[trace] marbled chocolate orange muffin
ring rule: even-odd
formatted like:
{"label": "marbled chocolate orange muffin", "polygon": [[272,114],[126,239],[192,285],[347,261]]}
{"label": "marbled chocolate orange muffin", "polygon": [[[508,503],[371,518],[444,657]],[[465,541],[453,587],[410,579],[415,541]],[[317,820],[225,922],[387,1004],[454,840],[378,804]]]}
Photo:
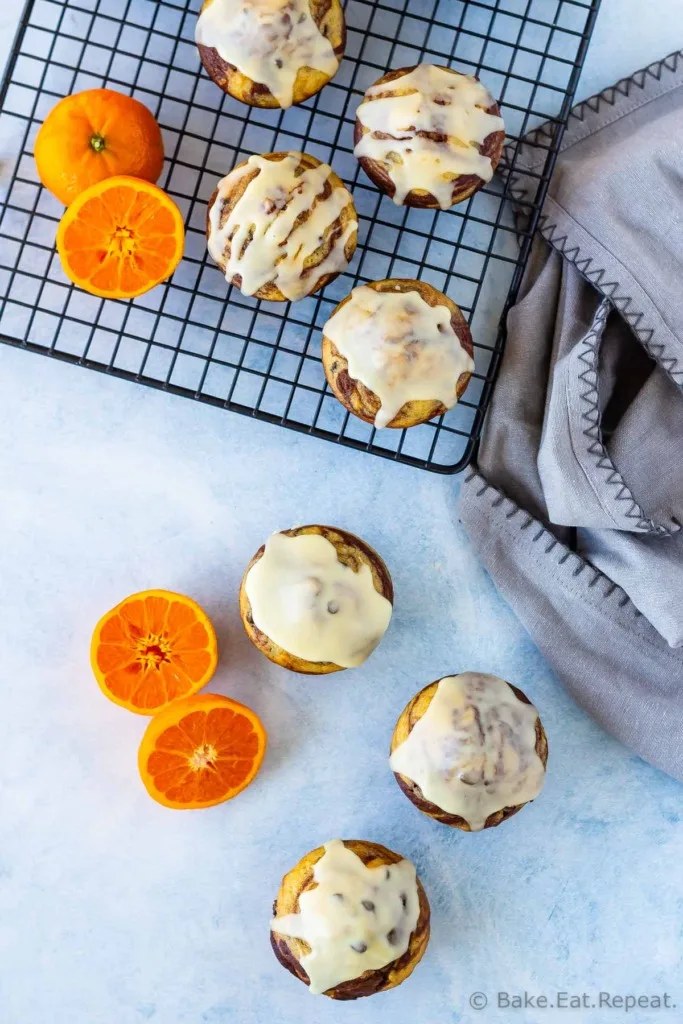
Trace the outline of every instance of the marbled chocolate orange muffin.
{"label": "marbled chocolate orange muffin", "polygon": [[196,27],[195,38],[204,68],[215,83],[224,91],[243,103],[258,107],[286,108],[303,102],[319,91],[334,75],[344,54],[347,34],[341,0],[205,0]]}
{"label": "marbled chocolate orange muffin", "polygon": [[468,832],[496,826],[519,811],[525,804],[537,797],[544,783],[548,753],[547,737],[537,711],[522,691],[496,676],[469,672],[444,678],[425,687],[410,701],[399,718],[392,737],[390,763],[400,788],[419,810],[442,823]]}
{"label": "marbled chocolate orange muffin", "polygon": [[474,369],[472,340],[468,324],[456,303],[425,281],[389,279],[359,286],[336,307],[323,329],[322,359],[327,381],[338,400],[353,414],[377,427],[407,428],[441,415],[454,405],[464,393]]}
{"label": "marbled chocolate orange muffin", "polygon": [[355,130],[355,154],[373,183],[400,205],[445,209],[468,198],[491,179],[501,157],[505,138],[504,124],[497,104],[485,86],[475,77],[444,67],[422,64],[388,72],[368,89],[357,111]]}
{"label": "marbled chocolate orange muffin", "polygon": [[399,855],[380,845],[362,840],[334,840],[306,855],[284,878],[273,908],[274,918],[271,924],[271,943],[278,960],[314,994],[324,994],[334,999],[349,1000],[387,990],[401,984],[412,972],[424,954],[429,939],[430,909],[426,895],[413,865]]}
{"label": "marbled chocolate orange muffin", "polygon": [[245,629],[253,644],[270,660],[292,671],[308,674],[325,674],[361,665],[378,645],[388,626],[392,614],[393,588],[388,569],[378,554],[360,538],[341,529],[318,525],[308,525],[273,534],[249,563],[240,587],[240,612]]}
{"label": "marbled chocolate orange muffin", "polygon": [[207,221],[208,251],[230,282],[245,294],[272,301],[299,300],[318,290],[346,269],[356,248],[358,221],[352,196],[330,166],[307,154],[291,152],[279,152],[253,156],[237,166],[220,181],[209,202]]}

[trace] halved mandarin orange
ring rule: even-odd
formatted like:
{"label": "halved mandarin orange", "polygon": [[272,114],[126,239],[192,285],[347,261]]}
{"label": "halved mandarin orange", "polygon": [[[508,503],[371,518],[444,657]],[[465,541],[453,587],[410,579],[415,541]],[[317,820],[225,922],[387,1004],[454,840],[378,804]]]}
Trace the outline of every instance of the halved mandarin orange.
{"label": "halved mandarin orange", "polygon": [[181,212],[173,201],[164,191],[148,181],[128,176],[113,176],[93,185],[79,194],[64,213],[57,230],[57,247],[64,271],[75,284],[94,295],[106,298],[132,298],[145,293],[172,274],[182,257],[184,248],[184,226]]}
{"label": "halved mandarin orange", "polygon": [[101,689],[115,703],[140,714],[153,715],[175,700],[196,693],[211,679],[217,664],[217,641],[212,623],[199,605],[188,597],[165,590],[148,590],[128,597],[102,617],[95,628],[91,645],[91,665]]}
{"label": "halved mandarin orange", "polygon": [[165,806],[176,809],[195,809],[211,806],[229,800],[248,786],[259,770],[266,749],[266,733],[258,716],[249,708],[225,696],[216,694],[200,694],[177,701],[151,720],[139,749],[138,764],[141,778],[150,796]]}

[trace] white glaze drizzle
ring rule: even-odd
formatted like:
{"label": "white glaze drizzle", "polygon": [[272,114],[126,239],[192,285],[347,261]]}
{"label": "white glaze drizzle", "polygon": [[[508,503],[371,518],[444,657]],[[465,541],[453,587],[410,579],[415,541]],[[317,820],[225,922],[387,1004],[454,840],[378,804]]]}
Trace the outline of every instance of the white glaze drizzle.
{"label": "white glaze drizzle", "polygon": [[253,81],[267,87],[282,108],[292,106],[294,85],[298,71],[305,67],[320,71],[330,77],[336,73],[339,61],[330,42],[321,32],[311,14],[308,0],[215,0],[199,14],[195,35],[197,44],[215,49],[223,60],[232,65]]}
{"label": "white glaze drizzle", "polygon": [[[330,165],[322,164],[295,174],[301,160],[301,153],[290,153],[276,162],[259,155],[253,155],[219,182],[217,197],[210,210],[208,248],[213,259],[220,264],[225,260],[228,243],[229,247],[225,276],[229,282],[238,273],[241,277],[240,291],[250,296],[269,283],[275,284],[286,298],[295,301],[315,291],[315,284],[326,274],[343,272],[348,266],[345,250],[346,243],[359,226],[354,215],[334,243],[327,257],[304,275],[304,263],[321,245],[344,208],[354,201],[345,186],[333,187],[328,198],[320,198],[331,173]],[[242,176],[258,170],[222,225],[221,220],[225,200]],[[298,216],[309,213],[306,220],[295,226]]]}
{"label": "white glaze drizzle", "polygon": [[366,971],[381,969],[400,957],[406,952],[418,921],[420,909],[415,867],[405,859],[395,864],[369,867],[339,839],[325,843],[325,854],[313,867],[313,876],[317,886],[299,894],[299,912],[274,918],[270,928],[280,935],[302,939],[312,948],[300,961],[308,976],[312,994],[321,994],[340,984],[357,978]]}
{"label": "white glaze drizzle", "polygon": [[375,427],[387,427],[406,402],[417,400],[438,400],[448,409],[457,402],[457,385],[460,375],[474,370],[474,362],[462,345],[452,326],[450,310],[445,305],[430,306],[417,291],[378,291],[367,286],[359,286],[352,291],[350,299],[334,313],[322,330],[347,361],[349,375],[369,388],[382,402],[375,418]]}
{"label": "white glaze drizzle", "polygon": [[420,788],[425,799],[450,814],[459,815],[475,830],[482,830],[489,815],[506,807],[519,805],[535,798],[541,790],[545,776],[544,766],[535,749],[538,710],[518,699],[507,682],[495,676],[476,673],[464,673],[442,679],[426,712],[416,723],[407,739],[394,750],[390,760],[392,770],[415,782]]}
{"label": "white glaze drizzle", "polygon": [[[409,73],[392,81],[370,87],[357,111],[358,120],[368,130],[355,146],[355,155],[377,161],[388,174],[395,187],[394,202],[401,205],[412,188],[431,192],[443,210],[452,205],[453,180],[460,175],[476,175],[487,183],[494,171],[490,158],[481,154],[478,148],[491,133],[504,130],[504,120],[485,111],[495,102],[488,90],[475,77],[453,73],[440,66],[421,64]],[[434,133],[447,139],[440,141],[417,133]],[[391,139],[380,138],[378,133],[389,134]],[[401,95],[390,95],[391,90],[401,90]]]}
{"label": "white glaze drizzle", "polygon": [[370,566],[363,564],[357,572],[339,561],[335,547],[328,539],[318,534],[300,534],[292,537],[276,532],[267,540],[263,555],[248,572],[245,583],[254,623],[257,628],[288,653],[312,662],[330,662],[345,668],[355,667],[363,663],[379,643],[389,623],[392,612],[391,602],[375,590]]}

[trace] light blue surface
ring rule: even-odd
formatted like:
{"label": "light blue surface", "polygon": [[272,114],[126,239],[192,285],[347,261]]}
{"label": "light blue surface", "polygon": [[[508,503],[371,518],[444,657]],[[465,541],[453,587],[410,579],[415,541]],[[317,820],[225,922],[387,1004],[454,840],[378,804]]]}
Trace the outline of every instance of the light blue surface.
{"label": "light blue surface", "polygon": [[[0,478],[2,709],[0,716],[0,1024],[321,1024],[342,1019],[357,1024],[514,1024],[678,1021],[682,1018],[683,804],[680,787],[612,741],[569,700],[474,558],[455,514],[457,479],[436,477],[4,347],[0,351]],[[95,619],[122,596],[150,585],[186,591],[202,603],[216,623],[223,657],[211,688],[248,702],[270,730],[270,749],[258,780],[233,803],[204,812],[173,813],[149,801],[137,776],[136,751],[146,721],[104,700],[89,671],[88,644]],[[269,948],[269,909],[282,875],[305,851],[334,836],[367,838],[387,844],[415,861],[432,904],[432,939],[424,962],[401,989],[350,1005],[314,998],[278,965]],[[522,686],[540,709],[550,739],[550,777],[538,801],[498,829],[477,835],[457,834],[422,817],[398,791],[385,756],[395,719],[416,689],[438,676],[463,669],[493,671]],[[295,677],[267,663],[249,644],[239,624],[236,595],[244,564],[270,531],[306,521],[332,522],[359,533],[379,549],[392,571],[397,593],[395,618],[382,645],[364,668],[319,680]],[[582,95],[681,45],[680,0],[659,3],[657,19],[637,0],[605,0]],[[497,1010],[495,993],[557,993],[670,994],[678,1010]],[[488,994],[490,1007],[478,1013],[466,1005],[475,990]]]}

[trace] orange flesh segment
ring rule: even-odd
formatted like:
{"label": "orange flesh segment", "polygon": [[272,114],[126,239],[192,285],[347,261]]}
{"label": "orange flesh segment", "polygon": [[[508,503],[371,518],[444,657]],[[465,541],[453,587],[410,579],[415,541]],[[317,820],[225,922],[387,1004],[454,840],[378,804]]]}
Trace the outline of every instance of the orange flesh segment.
{"label": "orange flesh segment", "polygon": [[259,721],[248,710],[223,697],[226,706],[189,711],[161,732],[143,766],[157,792],[173,803],[187,806],[205,805],[220,802],[235,794],[249,782],[260,765],[265,745],[265,735]]}
{"label": "orange flesh segment", "polygon": [[214,670],[216,661],[216,640],[210,622],[199,607],[180,595],[147,594],[134,596],[112,610],[101,624],[95,638],[93,657],[95,670],[101,685],[114,700],[144,713],[156,711],[176,699],[195,692],[208,681]]}

